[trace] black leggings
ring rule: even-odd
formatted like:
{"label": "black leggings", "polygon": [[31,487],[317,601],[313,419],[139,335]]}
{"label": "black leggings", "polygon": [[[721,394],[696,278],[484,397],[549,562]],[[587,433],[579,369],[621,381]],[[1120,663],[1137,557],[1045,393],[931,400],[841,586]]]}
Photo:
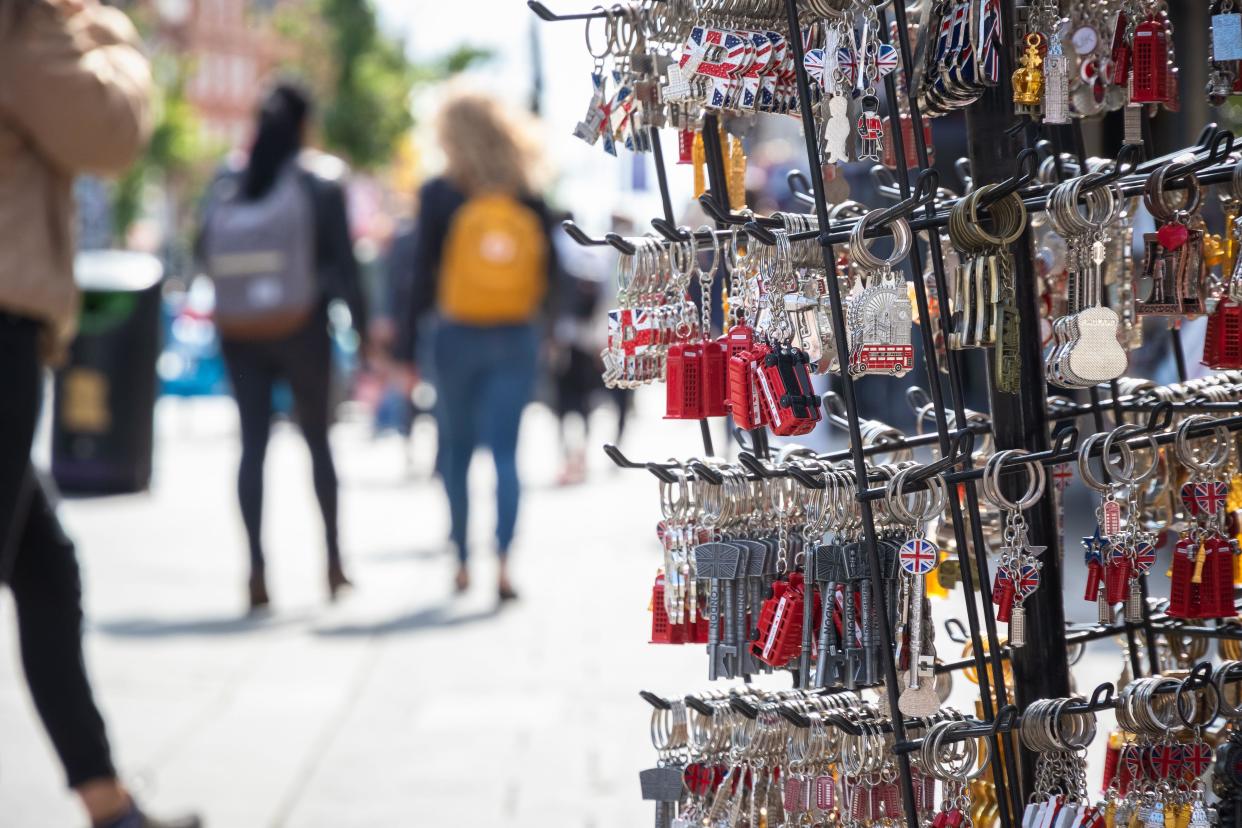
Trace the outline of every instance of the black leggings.
{"label": "black leggings", "polygon": [[293,394],[298,422],[311,454],[314,487],[324,522],[329,565],[340,565],[337,525],[338,484],[328,441],[331,345],[325,315],[320,312],[294,334],[275,340],[223,340],[222,345],[240,415],[242,451],[238,482],[240,504],[249,544],[252,573],[262,573],[264,565],[261,537],[264,461],[270,433],[273,389],[278,379],[286,380]]}
{"label": "black leggings", "polygon": [[96,706],[85,670],[81,638],[82,631],[81,582],[74,546],[64,534],[29,461],[44,379],[38,355],[39,324],[0,312],[0,432],[0,581],[8,581],[14,594],[23,668],[35,705],[72,786],[115,775],[104,723]]}

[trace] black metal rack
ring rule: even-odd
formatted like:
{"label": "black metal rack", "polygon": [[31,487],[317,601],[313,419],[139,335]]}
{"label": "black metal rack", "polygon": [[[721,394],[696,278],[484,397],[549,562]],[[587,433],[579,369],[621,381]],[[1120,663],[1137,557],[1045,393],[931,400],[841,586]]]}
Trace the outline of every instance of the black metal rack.
{"label": "black metal rack", "polygon": [[[1122,396],[1114,380],[1108,399],[1092,387],[1088,404],[1046,400],[1029,229],[1012,246],[1022,331],[1020,358],[1022,376],[1039,378],[1026,394],[1010,395],[999,390],[989,364],[990,418],[971,418],[966,410],[964,353],[949,349],[945,375],[936,368],[935,324],[946,334],[951,328],[947,301],[933,315],[922,273],[928,263],[939,297],[950,293],[939,237],[954,200],[937,199],[939,181],[929,162],[923,116],[911,76],[914,63],[904,2],[878,8],[881,37],[887,42],[892,15],[905,83],[899,90],[895,72],[883,78],[891,124],[899,124],[899,100],[913,121],[915,168],[895,175],[897,201],[868,226],[867,236],[885,235],[891,222],[904,217],[926,245],[912,244],[909,258],[928,380],[927,395],[934,433],[864,444],[854,377],[841,370],[838,425],[848,431],[849,449],[818,456],[824,463],[849,461],[855,475],[864,553],[873,574],[881,571],[872,503],[885,492],[869,486],[869,457],[901,448],[934,447],[941,458],[907,480],[909,490],[934,473],[955,484],[979,479],[983,472],[973,465],[971,449],[976,438],[989,431],[998,448],[1020,448],[1032,453],[1015,463],[1061,464],[1077,459],[1078,433],[1072,422],[1089,415],[1096,432],[1104,430],[1105,412],[1122,424],[1128,415],[1147,415],[1146,424],[1130,438],[1138,444],[1169,444],[1176,435],[1167,429],[1173,411],[1221,411],[1224,406],[1202,400],[1173,404],[1136,395]],[[1191,627],[1151,613],[1145,578],[1141,580],[1144,620],[1070,630],[1063,617],[1058,530],[1050,496],[1025,514],[1032,545],[1047,546],[1040,590],[1026,603],[1028,623],[1042,634],[1015,651],[1001,645],[992,608],[991,581],[976,486],[946,486],[953,537],[959,550],[976,550],[961,572],[972,657],[937,667],[942,672],[975,668],[983,717],[966,733],[989,740],[993,757],[1004,756],[992,766],[1002,828],[1020,824],[1025,791],[1031,788],[1034,758],[1011,743],[1001,749],[1032,699],[1069,696],[1068,646],[1120,634],[1128,636],[1133,676],[1143,675],[1138,639],[1141,633],[1150,671],[1157,670],[1156,635],[1172,628],[1185,635],[1242,638],[1242,631],[1218,627]],[[1000,81],[966,110],[973,184],[998,183],[990,202],[1017,192],[1029,210],[1043,210],[1052,185],[1034,182],[1037,130],[1014,116],[1010,80],[1014,59],[1008,47],[1001,50]],[[1094,186],[1115,183],[1126,196],[1139,194],[1152,171],[1189,151],[1194,156],[1166,172],[1170,189],[1191,171],[1205,184],[1229,181],[1235,166],[1228,156],[1242,141],[1211,124],[1194,147],[1141,161],[1151,146],[1119,150],[1112,173]],[[742,233],[760,243],[772,244],[780,220],[731,212],[717,114],[707,113],[702,128],[709,187],[700,202],[716,223],[715,239]],[[918,745],[907,733],[927,722],[904,719],[897,707],[900,686],[885,595],[876,594],[884,685],[892,706],[887,724],[896,742],[900,787],[908,828],[919,828],[908,755]],[[835,272],[834,246],[848,240],[857,220],[832,220],[820,175],[799,176],[795,194],[812,206],[818,229],[789,235],[790,240],[818,243],[827,273]],[[804,59],[798,0],[782,0],[793,59],[808,170],[820,169],[815,107]],[[750,434],[751,450],[738,453],[738,462],[752,478],[791,476],[807,487],[823,487],[824,481],[806,468],[770,464],[765,429]],[[604,450],[619,467],[645,469],[667,483],[689,474],[719,484],[720,472],[695,459],[683,465],[633,461],[613,445]],[[664,215],[651,224],[670,243],[688,237],[675,223],[658,133],[652,128],[652,144]],[[844,304],[836,278],[827,283],[831,324],[841,366],[849,364]],[[611,246],[632,256],[635,242],[612,233],[596,239],[567,221],[565,231],[580,244]],[[558,16],[537,0],[527,3],[544,20],[584,20],[609,14],[603,10]],[[1082,709],[1104,709],[1113,705],[1113,686],[1101,684]],[[1080,170],[1087,167],[1079,123],[1060,136],[1075,147]],[[1013,32],[1017,1],[1002,3],[1002,31]],[[908,158],[902,129],[891,133],[897,159]],[[732,698],[729,705],[752,718],[756,711],[745,699]],[[1242,430],[1242,414],[1216,421],[1230,430]],[[714,454],[707,422],[701,420],[705,457]],[[779,712],[797,725],[808,723],[797,711],[783,706]],[[1007,687],[1003,663],[1012,661],[1018,686]],[[1183,381],[1186,367],[1178,338],[1173,347]],[[642,696],[655,706],[668,707],[668,701],[645,691]],[[843,718],[833,722],[847,730],[855,727]],[[711,707],[699,705],[698,712],[711,716]],[[1002,472],[1003,489],[1013,481]]]}

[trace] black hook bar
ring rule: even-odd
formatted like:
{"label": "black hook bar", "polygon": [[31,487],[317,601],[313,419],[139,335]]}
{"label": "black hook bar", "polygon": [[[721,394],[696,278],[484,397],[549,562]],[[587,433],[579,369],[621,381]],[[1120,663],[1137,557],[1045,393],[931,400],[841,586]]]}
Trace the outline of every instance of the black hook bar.
{"label": "black hook bar", "polygon": [[968,633],[965,627],[959,619],[955,618],[949,618],[944,623],[945,630],[951,641],[958,644],[965,644],[969,639]]}
{"label": "black hook bar", "polygon": [[1223,129],[1216,132],[1212,139],[1208,152],[1201,158],[1181,164],[1175,163],[1168,167],[1165,174],[1165,181],[1169,182],[1192,173],[1196,173],[1210,166],[1223,162],[1232,148],[1234,136],[1232,132]]}
{"label": "black hook bar", "polygon": [[813,205],[815,200],[811,192],[811,187],[809,178],[799,170],[795,169],[788,172],[786,178],[791,193],[795,199],[801,203]]}
{"label": "black hook bar", "polygon": [[1079,434],[1077,427],[1071,425],[1063,429],[1059,429],[1050,451],[1052,456],[1067,453],[1071,453],[1077,450]]}
{"label": "black hook bar", "polygon": [[784,718],[792,724],[800,728],[809,728],[811,724],[811,720],[806,716],[793,709],[787,705],[782,704],[777,706],[777,712]]}
{"label": "black hook bar", "polygon": [[748,214],[740,214],[731,212],[718,203],[710,190],[705,192],[700,196],[699,203],[707,214],[714,220],[723,224],[742,226],[754,221],[764,227],[775,228],[783,228],[783,223],[778,219]]}
{"label": "black hook bar", "polygon": [[694,459],[687,464],[696,475],[712,485],[722,485],[723,479],[719,472],[713,469],[698,459]]}
{"label": "black hook bar", "polygon": [[596,11],[563,15],[559,15],[553,12],[538,0],[528,0],[527,5],[540,19],[549,22],[603,18],[611,14],[606,11]]}
{"label": "black hook bar", "polygon": [[571,219],[565,219],[562,223],[562,228],[571,239],[582,246],[611,246],[626,254],[633,255],[636,251],[635,246],[616,233],[607,233],[603,239],[595,239],[590,236]]}
{"label": "black hook bar", "polygon": [[980,202],[979,207],[986,207],[999,201],[1017,192],[1034,180],[1038,174],[1038,161],[1035,149],[1028,148],[1022,150],[1017,156],[1018,174],[999,184]]}
{"label": "black hook bar", "polygon": [[1096,687],[1087,704],[1088,709],[1093,711],[1111,708],[1114,706],[1114,694],[1115,688],[1112,682],[1104,682]]}
{"label": "black hook bar", "polygon": [[1160,401],[1155,407],[1150,410],[1147,422],[1144,428],[1145,432],[1152,433],[1163,431],[1171,425],[1173,413],[1173,405],[1167,401]]}
{"label": "black hook bar", "polygon": [[667,240],[671,242],[680,242],[689,240],[692,234],[685,228],[676,226],[670,221],[662,217],[658,217],[651,220],[652,226]]}
{"label": "black hook bar", "polygon": [[737,696],[730,698],[729,703],[730,707],[734,710],[747,718],[752,720],[756,719],[759,711],[757,707]]}
{"label": "black hook bar", "polygon": [[1106,172],[1100,177],[1083,186],[1080,191],[1080,195],[1109,185],[1136,171],[1143,149],[1142,145],[1123,145],[1118,152],[1112,169]]}
{"label": "black hook bar", "polygon": [[884,210],[872,221],[868,223],[868,228],[880,227],[888,225],[900,218],[908,218],[919,208],[934,202],[939,186],[938,172],[934,169],[929,168],[921,171],[912,190],[910,197],[899,202]]}
{"label": "black hook bar", "polygon": [[713,717],[716,709],[706,702],[692,695],[687,695],[684,700],[686,705],[697,712],[707,717]]}
{"label": "black hook bar", "polygon": [[772,232],[757,221],[749,221],[743,226],[748,235],[752,236],[766,245],[771,246],[776,244],[776,237]]}
{"label": "black hook bar", "polygon": [[639,696],[657,709],[667,710],[671,709],[672,705],[669,701],[655,694],[645,690],[639,690]]}

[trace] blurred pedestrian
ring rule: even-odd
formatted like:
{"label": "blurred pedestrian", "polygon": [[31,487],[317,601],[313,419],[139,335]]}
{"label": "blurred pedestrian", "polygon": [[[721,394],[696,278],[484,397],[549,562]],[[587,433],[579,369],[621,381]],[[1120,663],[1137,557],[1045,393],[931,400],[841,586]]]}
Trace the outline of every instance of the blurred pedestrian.
{"label": "blurred pedestrian", "polygon": [[468,468],[478,445],[490,448],[497,474],[497,549],[499,556],[498,596],[502,602],[516,598],[507,563],[515,529],[519,499],[516,451],[521,414],[533,390],[541,332],[536,324],[545,303],[555,295],[556,256],[550,237],[550,215],[533,182],[537,156],[532,141],[498,102],[477,94],[460,94],[447,101],[439,116],[438,141],[448,163],[444,175],[427,182],[421,190],[410,298],[398,352],[412,361],[419,341],[421,319],[432,310],[436,321],[429,340],[437,403],[440,454],[438,465],[450,505],[451,537],[460,562],[454,583],[459,593],[467,589]]}
{"label": "blurred pedestrian", "polygon": [[329,445],[331,353],[327,308],[330,299],[340,298],[348,304],[354,328],[365,341],[366,313],[350,236],[342,184],[343,165],[324,162],[302,151],[312,107],[309,95],[297,86],[282,82],[267,95],[259,109],[256,134],[244,169],[220,176],[208,198],[197,251],[217,291],[214,315],[239,412],[242,444],[238,491],[250,554],[249,603],[252,611],[268,607],[269,600],[261,535],[264,461],[271,429],[273,388],[279,380],[286,380],[294,398],[297,421],[310,451],[314,488],[324,523],[327,551],[327,586],[331,599],[350,584],[343,569],[338,532],[338,482]]}
{"label": "blurred pedestrian", "polygon": [[[553,407],[558,419],[563,465],[557,479],[558,485],[567,486],[584,482],[586,475],[586,445],[589,439],[590,419],[597,393],[603,391],[601,351],[606,343],[600,332],[606,330],[606,323],[599,318],[604,286],[610,270],[611,256],[602,249],[578,246],[559,227],[553,236],[561,269],[560,295],[557,302],[557,313],[546,352],[548,369],[552,379]],[[580,424],[575,435],[572,422],[576,419]]]}
{"label": "blurred pedestrian", "polygon": [[143,814],[118,779],[104,723],[86,674],[82,646],[82,585],[74,546],[64,533],[31,464],[30,455],[40,404],[45,360],[60,358],[74,333],[78,301],[73,279],[73,177],[80,172],[117,173],[129,166],[143,148],[150,124],[151,77],[134,28],[122,13],[91,0],[1,0],[0,5],[0,354],[0,552],[0,581],[9,583],[15,598],[22,663],[34,702],[67,776],[94,825],[115,828],[191,828],[200,824],[196,817],[164,822]]}

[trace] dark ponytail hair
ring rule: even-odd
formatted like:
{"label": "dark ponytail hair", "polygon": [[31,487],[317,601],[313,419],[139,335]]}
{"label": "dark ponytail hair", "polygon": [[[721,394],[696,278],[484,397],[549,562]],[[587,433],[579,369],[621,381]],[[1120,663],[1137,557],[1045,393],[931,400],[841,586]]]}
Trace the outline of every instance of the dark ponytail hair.
{"label": "dark ponytail hair", "polygon": [[270,190],[285,163],[296,157],[302,148],[304,126],[311,112],[311,99],[307,92],[295,84],[282,82],[270,92],[259,110],[257,132],[242,182],[242,195],[249,200],[259,199]]}

